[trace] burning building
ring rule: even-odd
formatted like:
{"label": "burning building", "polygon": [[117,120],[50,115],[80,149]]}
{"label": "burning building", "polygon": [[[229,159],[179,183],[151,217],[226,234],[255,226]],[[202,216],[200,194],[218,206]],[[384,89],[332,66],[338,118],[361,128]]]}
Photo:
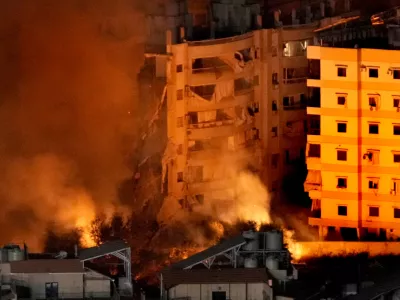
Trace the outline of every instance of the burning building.
{"label": "burning building", "polygon": [[[299,26],[277,29],[261,29],[260,6],[252,2],[235,11],[235,2],[225,5],[211,2],[212,12],[206,19],[211,21],[204,28],[206,36],[196,34],[195,28],[185,23],[180,27],[167,31],[163,52],[157,47],[148,47],[159,51],[146,54],[147,60],[140,76],[146,82],[143,95],[144,103],[152,113],[150,113],[143,131],[142,161],[139,165],[148,170],[151,164],[153,169],[162,170],[162,175],[153,180],[142,180],[142,171],[137,172],[138,185],[147,186],[154,182],[158,183],[159,199],[164,199],[163,204],[157,201],[157,206],[162,206],[159,219],[169,219],[179,207],[200,212],[214,211],[216,215],[229,221],[240,218],[251,220],[254,216],[240,216],[239,210],[246,211],[240,203],[244,197],[242,191],[246,175],[241,177],[242,172],[256,175],[267,188],[265,194],[275,196],[279,194],[283,177],[291,173],[295,164],[304,158],[305,146],[305,111],[307,92],[305,81],[307,68],[306,47],[312,43],[314,25]],[[268,214],[268,197],[254,204]],[[238,18],[228,18],[226,11],[233,11]],[[269,217],[261,217],[257,222],[270,222]],[[182,14],[174,16],[168,16],[178,22]],[[170,11],[178,11],[174,2]],[[150,23],[156,21],[149,16]],[[253,196],[258,192],[252,190]]]}
{"label": "burning building", "polygon": [[282,288],[285,282],[297,279],[297,272],[290,263],[289,252],[284,248],[282,231],[259,232],[249,231],[196,254],[161,271],[160,277],[161,293],[161,299],[176,299],[181,298],[200,299],[242,299],[246,298],[261,299],[272,298],[272,296],[284,295]]}

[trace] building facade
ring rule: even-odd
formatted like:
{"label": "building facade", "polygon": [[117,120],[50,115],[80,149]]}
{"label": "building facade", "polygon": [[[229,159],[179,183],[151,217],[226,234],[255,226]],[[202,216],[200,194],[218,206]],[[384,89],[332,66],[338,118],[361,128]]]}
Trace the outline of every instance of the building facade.
{"label": "building facade", "polygon": [[308,175],[305,186],[313,202],[312,215],[309,219],[309,225],[319,226],[321,235],[325,237],[329,228],[333,229],[350,228],[357,232],[359,238],[370,232],[380,235],[398,235],[400,228],[400,207],[398,202],[400,177],[400,150],[399,146],[400,128],[400,95],[398,82],[400,78],[400,52],[391,50],[363,49],[349,49],[312,46],[308,48],[307,56],[310,64],[310,74],[307,83],[312,95],[307,111],[308,115],[308,130],[307,159]]}
{"label": "building facade", "polygon": [[256,30],[242,35],[226,38],[167,45],[167,52],[171,54],[166,64],[167,84],[168,147],[164,155],[163,167],[164,181],[168,183],[168,197],[180,202],[182,207],[186,208],[205,203],[212,203],[213,199],[235,199],[235,173],[245,170],[258,174],[271,192],[278,191],[283,177],[289,173],[294,163],[304,157],[306,138],[304,128],[306,117],[305,109],[307,96],[306,79],[307,67],[306,48],[312,41],[314,26],[301,26],[293,28]]}

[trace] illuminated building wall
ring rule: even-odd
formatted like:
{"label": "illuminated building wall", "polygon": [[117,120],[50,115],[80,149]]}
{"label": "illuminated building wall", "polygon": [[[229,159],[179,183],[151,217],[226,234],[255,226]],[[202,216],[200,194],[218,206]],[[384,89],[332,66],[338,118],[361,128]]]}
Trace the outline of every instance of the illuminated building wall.
{"label": "illuminated building wall", "polygon": [[230,164],[239,166],[243,161],[250,162],[252,170],[260,175],[270,191],[278,191],[281,184],[282,177],[290,172],[294,162],[304,157],[306,138],[304,127],[306,119],[306,78],[307,66],[306,47],[312,40],[312,27],[303,26],[295,28],[272,30],[257,30],[235,37],[167,45],[167,52],[171,54],[166,63],[166,70],[168,86],[168,144],[163,163],[164,180],[168,182],[168,196],[176,199],[184,207],[206,203],[214,198],[227,197],[233,187],[233,182],[227,173]]}
{"label": "illuminated building wall", "polygon": [[319,226],[321,235],[326,235],[328,227],[357,229],[359,238],[371,230],[383,234],[397,234],[400,229],[400,124],[400,51],[366,49],[344,49],[312,46],[308,48],[307,55],[309,62],[309,77],[307,84],[309,88],[307,161],[308,173],[305,187],[313,201],[312,216],[309,220],[309,224]]}

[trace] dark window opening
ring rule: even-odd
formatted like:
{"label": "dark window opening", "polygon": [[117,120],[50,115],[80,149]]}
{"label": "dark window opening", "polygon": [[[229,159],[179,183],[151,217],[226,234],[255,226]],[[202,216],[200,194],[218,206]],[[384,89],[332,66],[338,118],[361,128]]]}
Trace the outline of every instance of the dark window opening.
{"label": "dark window opening", "polygon": [[379,207],[369,207],[369,216],[374,217],[379,217]]}
{"label": "dark window opening", "polygon": [[337,72],[337,76],[340,77],[346,77],[347,75],[347,68],[343,67],[338,67]]}
{"label": "dark window opening", "polygon": [[400,218],[400,209],[398,208],[394,208],[394,218]]}
{"label": "dark window opening", "polygon": [[308,157],[313,157],[320,158],[321,156],[321,145],[319,144],[310,144],[309,146]]}
{"label": "dark window opening", "polygon": [[212,300],[224,300],[228,299],[226,297],[226,292],[224,291],[214,291],[216,292],[212,292]]}
{"label": "dark window opening", "polygon": [[183,172],[178,172],[177,175],[177,182],[183,182]]}
{"label": "dark window opening", "polygon": [[347,206],[338,206],[338,215],[341,216],[347,216]]}
{"label": "dark window opening", "polygon": [[400,135],[400,125],[394,125],[393,128],[393,135]]}
{"label": "dark window opening", "polygon": [[347,131],[347,123],[337,123],[337,132],[342,133],[346,133]]}
{"label": "dark window opening", "polygon": [[176,66],[176,72],[178,73],[183,72],[183,66],[184,65],[180,64]]}
{"label": "dark window opening", "polygon": [[369,134],[379,134],[379,125],[377,124],[369,124]]}
{"label": "dark window opening", "polygon": [[347,178],[338,178],[337,181],[337,188],[347,188]]}
{"label": "dark window opening", "polygon": [[340,105],[345,105],[346,103],[346,96],[338,96],[337,99],[337,104]]}
{"label": "dark window opening", "polygon": [[399,108],[400,106],[400,99],[398,98],[394,98],[393,101],[393,107],[395,108]]}
{"label": "dark window opening", "polygon": [[272,83],[273,85],[277,85],[279,84],[278,79],[278,73],[273,73],[272,76]]}
{"label": "dark window opening", "polygon": [[320,60],[315,59],[312,59],[308,60],[308,78],[310,79],[314,79],[319,80],[320,78],[321,71]]}
{"label": "dark window opening", "polygon": [[196,112],[189,112],[187,116],[188,116],[188,123],[191,124],[198,124],[198,113]]}
{"label": "dark window opening", "polygon": [[272,102],[272,111],[277,111],[278,107],[277,109],[277,103],[274,99]]}
{"label": "dark window opening", "polygon": [[320,115],[309,115],[307,116],[308,120],[308,127],[307,125],[308,130],[308,134],[313,135],[320,135],[321,128],[320,125]]}
{"label": "dark window opening", "polygon": [[192,92],[198,95],[204,99],[210,101],[213,97],[215,89],[215,85],[203,85],[199,86],[191,86],[190,89]]}
{"label": "dark window opening", "polygon": [[376,109],[377,105],[377,101],[376,97],[369,97],[369,106],[371,107],[375,107]]}
{"label": "dark window opening", "polygon": [[369,68],[369,77],[372,78],[378,78],[378,76],[379,72],[377,68]]}
{"label": "dark window opening", "polygon": [[396,163],[400,163],[400,154],[393,154],[393,162]]}
{"label": "dark window opening", "polygon": [[312,107],[321,107],[321,92],[320,88],[316,87],[309,87],[308,90],[308,97],[307,106]]}
{"label": "dark window opening", "polygon": [[378,189],[378,181],[376,180],[369,180],[368,183],[368,188],[371,189]]}
{"label": "dark window opening", "polygon": [[46,283],[45,286],[45,293],[46,299],[57,299],[59,295],[58,283],[56,282],[52,282],[50,283]]}
{"label": "dark window opening", "polygon": [[337,150],[337,160],[340,161],[347,161],[347,151],[345,150]]}
{"label": "dark window opening", "polygon": [[272,127],[272,137],[277,137],[278,135],[278,127]]}
{"label": "dark window opening", "polygon": [[393,79],[400,79],[400,70],[393,70]]}

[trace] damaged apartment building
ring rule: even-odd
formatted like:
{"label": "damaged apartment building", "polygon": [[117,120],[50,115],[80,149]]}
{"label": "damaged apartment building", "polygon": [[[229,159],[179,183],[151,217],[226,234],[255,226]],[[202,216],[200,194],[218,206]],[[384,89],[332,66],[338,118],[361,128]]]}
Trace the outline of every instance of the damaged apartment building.
{"label": "damaged apartment building", "polygon": [[[262,29],[261,7],[253,1],[232,1],[205,4],[200,0],[196,6],[190,6],[187,1],[163,3],[155,9],[156,13],[148,16],[149,37],[154,31],[156,38],[148,40],[145,66],[141,73],[141,101],[147,114],[142,146],[140,167],[136,176],[138,185],[142,187],[149,186],[149,180],[141,176],[150,169],[159,176],[153,179],[158,185],[158,190],[153,188],[152,193],[176,201],[184,208],[189,209],[201,205],[211,205],[214,199],[232,201],[236,196],[236,174],[245,170],[258,175],[273,195],[278,195],[283,177],[291,173],[296,162],[304,159],[306,140],[307,65],[306,48],[313,43],[314,24],[290,26],[276,29]],[[140,201],[147,201],[154,199],[152,195]],[[278,14],[275,21],[279,22]]]}

